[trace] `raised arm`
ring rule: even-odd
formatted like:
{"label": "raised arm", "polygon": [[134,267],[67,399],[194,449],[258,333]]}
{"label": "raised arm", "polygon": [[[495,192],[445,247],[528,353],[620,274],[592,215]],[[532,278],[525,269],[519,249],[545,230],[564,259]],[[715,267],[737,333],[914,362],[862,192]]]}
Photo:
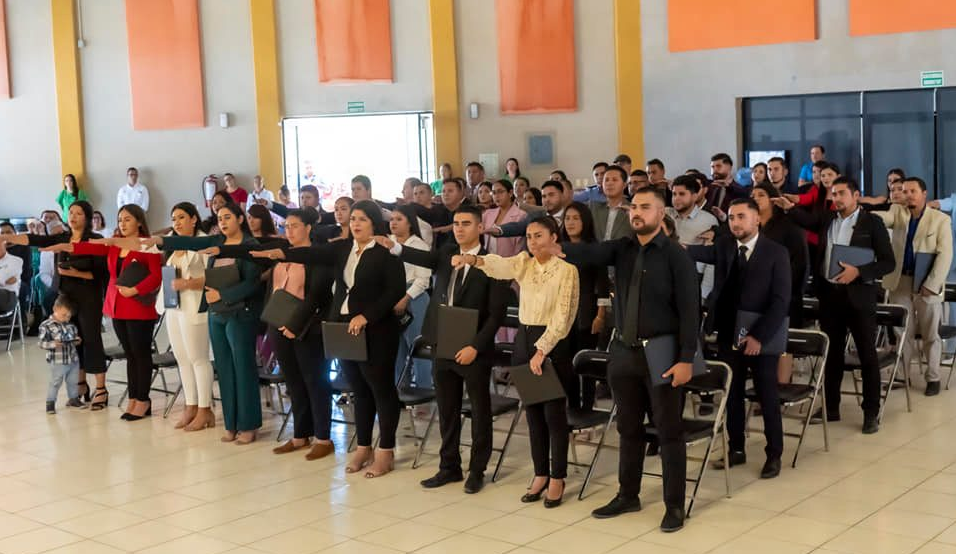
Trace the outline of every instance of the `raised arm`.
{"label": "raised arm", "polygon": [[579,243],[575,244],[566,242],[560,244],[561,251],[563,252],[566,261],[574,265],[584,267],[591,266],[602,267],[613,266],[616,262],[618,249],[627,241],[632,240],[629,238],[621,238],[615,240],[603,241],[596,243]]}
{"label": "raised arm", "polygon": [[[72,253],[79,255],[102,256],[107,256],[111,247],[104,244],[98,244],[85,241],[77,242],[72,244]],[[56,244],[63,244],[61,241]],[[66,251],[70,251],[68,248]]]}
{"label": "raised arm", "polygon": [[224,240],[223,235],[209,235],[205,236],[197,236],[193,237],[187,236],[173,236],[155,237],[157,239],[157,246],[164,251],[169,252],[180,250],[197,251],[216,246],[221,246]]}
{"label": "raised arm", "polygon": [[285,260],[298,263],[317,265],[334,265],[336,262],[338,249],[341,248],[340,244],[347,244],[351,249],[351,242],[338,242],[305,247],[291,248],[285,251]]}
{"label": "raised arm", "polygon": [[696,262],[713,265],[716,264],[716,249],[715,245],[688,245],[686,248],[688,255]]}
{"label": "raised arm", "polygon": [[524,272],[525,265],[531,262],[530,256],[526,252],[522,252],[517,255],[505,258],[498,255],[492,254],[476,257],[476,268],[481,270],[493,279],[506,280],[519,279]]}

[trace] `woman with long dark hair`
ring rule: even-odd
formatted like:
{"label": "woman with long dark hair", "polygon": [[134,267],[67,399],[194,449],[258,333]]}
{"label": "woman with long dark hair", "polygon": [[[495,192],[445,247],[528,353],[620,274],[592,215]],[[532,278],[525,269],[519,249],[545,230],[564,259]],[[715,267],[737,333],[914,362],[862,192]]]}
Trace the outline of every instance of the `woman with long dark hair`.
{"label": "woman with long dark hair", "polygon": [[[248,260],[219,256],[210,256],[206,268],[236,266],[239,279],[236,283],[217,289],[204,284],[205,293],[201,310],[208,308],[208,329],[218,375],[225,431],[221,441],[244,445],[254,442],[262,421],[255,353],[256,333],[263,300],[263,289],[260,277],[262,267]],[[221,234],[202,237],[174,236],[150,238],[143,242],[154,244],[165,251],[190,250],[197,251],[225,245],[254,245],[258,244],[251,234],[244,214],[238,205],[230,202],[219,208],[217,224]]]}
{"label": "woman with long dark hair", "polygon": [[[394,308],[405,293],[405,272],[401,261],[375,242],[374,236],[386,234],[381,208],[374,201],[360,201],[353,205],[349,221],[350,239],[310,247],[253,252],[253,256],[332,267],[335,278],[335,291],[329,316],[330,321],[348,322],[349,332],[355,335],[365,332],[369,360],[363,362],[346,360],[339,361],[349,383],[354,389],[357,448],[346,468],[346,473],[356,473],[364,469],[366,479],[384,475],[393,469],[395,444],[401,406],[394,380],[394,367],[401,329]],[[376,415],[379,422],[379,446],[373,453],[372,434]]]}
{"label": "woman with long dark hair", "polygon": [[506,172],[508,180],[513,183],[516,179],[522,176],[519,163],[516,158],[511,157],[506,160],[505,165]]}
{"label": "woman with long dark hair", "polygon": [[[209,359],[210,347],[208,317],[203,305],[204,273],[209,258],[202,253],[186,250],[177,250],[167,253],[166,265],[176,268],[177,277],[170,283],[180,298],[178,307],[165,309],[165,321],[170,344],[178,365],[185,401],[185,408],[182,417],[175,427],[187,431],[197,431],[215,426],[215,416],[212,410],[213,369]],[[184,202],[175,205],[171,211],[173,230],[170,235],[182,237],[207,236],[200,228],[200,214],[193,203]]]}
{"label": "woman with long dark hair", "polygon": [[[126,410],[121,419],[128,421],[137,421],[151,415],[150,393],[152,373],[152,334],[158,315],[155,308],[156,294],[160,287],[162,258],[159,253],[145,250],[136,239],[150,236],[145,211],[136,204],[127,204],[120,209],[117,216],[116,238],[112,239],[94,239],[75,243],[67,242],[51,246],[49,250],[80,255],[105,257],[109,276],[109,281],[102,306],[103,314],[112,319],[113,327],[123,349],[127,365],[127,381],[129,392],[129,399]],[[128,268],[131,272],[133,264],[139,264],[145,271],[145,277],[132,287],[118,284],[118,278]]]}
{"label": "woman with long dark hair", "polygon": [[[56,255],[55,263],[54,288],[69,298],[75,307],[72,322],[77,326],[82,342],[78,347],[80,359],[79,391],[84,400],[91,402],[91,411],[103,410],[108,404],[108,392],[106,388],[106,363],[101,332],[104,290],[108,277],[105,260],[101,257],[74,255],[63,252]],[[93,212],[91,205],[83,199],[69,205],[67,216],[70,231],[55,235],[37,234],[13,235],[2,235],[8,243],[44,248],[63,243],[75,243],[103,238],[92,230]],[[95,394],[91,394],[91,390],[86,378],[86,374],[94,375],[96,382]]]}
{"label": "woman with long dark hair", "polygon": [[[406,288],[405,294],[395,306],[395,313],[401,318],[407,313],[411,318],[401,335],[395,364],[396,378],[404,368],[407,356],[412,352],[416,338],[421,334],[425,314],[430,298],[428,292],[432,272],[429,269],[406,263],[404,264]],[[394,242],[428,252],[430,248],[421,236],[415,209],[409,205],[396,206],[389,224],[391,232],[389,238]],[[414,358],[412,366],[414,381],[418,387],[430,388],[433,386],[431,361]]]}
{"label": "woman with long dark hair", "polygon": [[[460,255],[452,258],[452,265],[460,269],[467,264],[485,272],[490,278],[506,280],[515,279],[523,289],[519,301],[519,320],[521,324],[516,338],[512,363],[516,365],[528,364],[532,372],[540,375],[545,358],[549,358],[566,392],[573,388],[572,354],[567,337],[571,330],[578,310],[579,292],[578,273],[575,267],[550,253],[559,236],[559,230],[553,218],[545,217],[530,222],[525,233],[530,254],[524,252],[509,258],[489,254],[484,256]],[[543,496],[546,509],[561,505],[565,486],[569,437],[566,399],[562,398],[525,406],[534,468],[534,478],[528,492],[520,500],[526,503],[537,502]]]}
{"label": "woman with long dark hair", "polygon": [[803,328],[802,302],[805,285],[809,274],[809,251],[805,231],[797,225],[779,208],[774,205],[773,199],[781,197],[781,192],[770,184],[756,185],[751,192],[751,196],[758,206],[760,221],[760,232],[772,240],[788,249],[790,260],[792,292],[789,313],[791,328]]}
{"label": "woman with long dark hair", "polygon": [[[502,179],[492,183],[492,193],[495,207],[485,210],[482,215],[482,222],[485,229],[491,229],[491,227],[524,220],[528,214],[517,206],[512,183],[506,180]],[[496,254],[506,257],[515,255],[524,249],[525,237],[496,237],[489,234],[484,236],[485,246],[489,253]]]}
{"label": "woman with long dark hair", "polygon": [[57,205],[61,207],[62,215],[64,220],[68,219],[69,213],[69,208],[77,201],[88,201],[88,195],[82,190],[73,174],[65,174],[63,181],[63,188],[57,197],[56,201]]}
{"label": "woman with long dark hair", "polygon": [[[597,348],[600,334],[604,329],[607,306],[609,305],[610,282],[607,268],[590,266],[578,268],[579,276],[579,300],[576,318],[568,339],[572,356],[581,350]],[[594,244],[597,240],[593,217],[586,205],[580,202],[572,202],[565,210],[561,238],[562,242]],[[579,383],[577,379],[571,379],[572,388],[567,391],[569,406],[575,408],[590,409],[594,407],[596,383],[593,379],[583,378],[580,382],[580,387],[573,387]]]}
{"label": "woman with long dark hair", "polygon": [[220,209],[226,205],[234,203],[231,197],[223,190],[218,190],[213,195],[209,202],[211,215],[201,222],[200,229],[208,235],[216,235],[221,234],[218,225],[218,214]]}
{"label": "woman with long dark hair", "polygon": [[336,224],[328,226],[320,230],[319,236],[327,242],[346,240],[350,239],[349,224],[349,220],[352,207],[355,202],[351,197],[344,196],[336,199],[333,209],[333,213]]}
{"label": "woman with long dark hair", "polygon": [[253,236],[257,238],[268,238],[277,236],[277,231],[270,211],[264,206],[257,204],[252,204],[247,210],[249,228]]}

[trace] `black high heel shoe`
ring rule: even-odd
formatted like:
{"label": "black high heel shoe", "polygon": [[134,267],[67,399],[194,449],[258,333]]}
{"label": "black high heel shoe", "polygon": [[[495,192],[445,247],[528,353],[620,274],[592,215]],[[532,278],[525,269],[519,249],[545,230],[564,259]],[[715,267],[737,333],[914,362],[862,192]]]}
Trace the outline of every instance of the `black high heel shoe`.
{"label": "black high heel shoe", "polygon": [[91,394],[91,388],[88,382],[84,380],[77,385],[80,387],[84,387],[84,391],[77,395],[84,400],[85,403],[90,403],[92,395]]}
{"label": "black high heel shoe", "polygon": [[520,500],[523,503],[532,503],[540,501],[544,493],[548,488],[550,482],[550,478],[548,478],[540,490],[536,492],[532,493],[529,487],[529,492],[523,495]]}
{"label": "black high heel shoe", "polygon": [[151,402],[150,405],[145,412],[141,416],[129,413],[124,414],[123,418],[127,421],[138,421],[143,419],[152,415],[151,408]]}
{"label": "black high heel shoe", "polygon": [[563,497],[565,490],[565,483],[562,479],[561,488],[561,494],[558,498],[553,500],[548,498],[546,494],[543,503],[544,507],[548,509],[555,508],[561,505],[563,501]]}
{"label": "black high heel shoe", "polygon": [[107,407],[109,400],[109,391],[104,387],[96,387],[95,394],[91,397],[94,399],[102,399],[91,403],[90,408],[91,411],[99,411],[104,409]]}

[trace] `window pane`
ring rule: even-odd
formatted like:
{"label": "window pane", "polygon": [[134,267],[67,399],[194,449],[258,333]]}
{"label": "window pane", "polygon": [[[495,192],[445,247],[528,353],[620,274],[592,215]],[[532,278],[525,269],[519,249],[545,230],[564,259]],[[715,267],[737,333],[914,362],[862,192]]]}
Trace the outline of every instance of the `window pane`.
{"label": "window pane", "polygon": [[867,194],[886,194],[885,176],[888,170],[897,167],[903,168],[906,174],[921,177],[931,184],[934,179],[935,136],[933,102],[933,90],[907,90],[864,93],[864,149],[866,161],[864,174],[867,184],[863,185]]}

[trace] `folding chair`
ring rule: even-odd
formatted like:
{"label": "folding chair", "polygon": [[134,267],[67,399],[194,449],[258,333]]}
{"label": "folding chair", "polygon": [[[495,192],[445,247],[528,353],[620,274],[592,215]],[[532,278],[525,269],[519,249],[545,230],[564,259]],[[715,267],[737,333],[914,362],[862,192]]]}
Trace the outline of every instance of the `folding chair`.
{"label": "folding chair", "polygon": [[[950,321],[948,325],[941,324],[939,330],[940,338],[944,341],[956,338],[956,321]],[[948,310],[947,304],[956,303],[956,283],[946,283],[944,291],[944,300],[943,309]],[[944,366],[949,368],[949,374],[946,383],[947,391],[950,387],[956,365],[956,352],[949,359],[949,364],[944,364]],[[944,355],[946,354],[944,349]]]}
{"label": "folding chair", "polygon": [[[601,451],[605,445],[605,440],[617,412],[617,405],[613,402],[610,410],[592,409],[588,410],[580,409],[568,409],[568,420],[571,431],[571,439],[570,444],[572,459],[569,464],[578,467],[587,468],[587,473],[578,496],[579,501],[584,499],[586,489],[592,476]],[[573,369],[578,376],[603,381],[607,380],[607,366],[610,360],[610,355],[607,351],[593,350],[581,350],[573,357]],[[581,463],[577,461],[576,448],[577,444],[586,444],[594,446],[595,450],[590,463]],[[575,436],[582,431],[592,429],[602,426],[601,435],[598,441],[579,441]]]}
{"label": "folding chair", "polygon": [[[792,460],[792,467],[795,468],[800,449],[819,397],[823,412],[823,428],[825,451],[829,451],[828,431],[826,415],[826,406],[823,397],[824,373],[829,340],[826,334],[813,330],[789,329],[787,353],[792,355],[794,359],[808,359],[812,362],[810,378],[808,384],[796,383],[778,384],[782,418],[803,421],[800,433],[783,431],[785,436],[799,438],[798,444]],[[745,422],[749,423],[757,397],[755,390],[751,388],[746,391],[746,398],[749,403]],[[800,413],[788,413],[788,409],[805,405],[807,410],[805,415]]]}
{"label": "folding chair", "polygon": [[[354,394],[353,389],[344,374],[340,367],[336,366],[336,376],[331,382],[332,396],[342,413],[344,417],[351,417],[351,419],[338,419],[333,416],[332,422],[341,424],[354,426],[355,422],[354,405]],[[346,452],[351,452],[355,447],[357,439],[356,433],[353,433],[349,440],[347,447]]]}
{"label": "folding chair", "polygon": [[819,299],[812,297],[802,297],[802,309],[804,321],[808,326],[813,323],[819,321],[820,310]]}
{"label": "folding chair", "polygon": [[436,398],[435,389],[430,387],[416,387],[411,385],[413,364],[415,359],[420,359],[433,361],[434,355],[431,346],[425,343],[423,338],[419,336],[415,341],[411,351],[408,355],[397,384],[399,398],[408,417],[414,439],[418,447],[412,465],[412,469],[417,469],[422,454],[429,435],[438,414],[437,406],[432,405],[428,423],[423,434],[419,436],[415,423],[414,411],[416,407],[433,404]]}
{"label": "folding chair", "polygon": [[[911,404],[909,371],[902,368],[902,354],[908,327],[910,323],[909,311],[904,306],[889,304],[878,304],[876,311],[876,322],[878,329],[876,342],[878,363],[880,369],[888,367],[892,368],[886,381],[881,380],[882,389],[881,396],[881,404],[877,420],[881,422],[890,393],[896,384],[901,382],[904,388],[907,408],[907,412],[912,412]],[[858,352],[845,353],[845,369],[853,371],[854,390],[850,391],[842,390],[842,394],[857,397],[858,401],[862,401],[860,365]],[[900,328],[902,331],[895,346],[889,344],[887,328]],[[904,373],[900,379],[901,369]]]}
{"label": "folding chair", "polygon": [[[496,342],[493,363],[494,368],[510,367],[514,352],[514,342]],[[518,306],[509,306],[506,311],[506,316],[499,330],[504,329],[517,329],[520,325],[518,318]],[[497,371],[493,371],[493,380],[494,392],[507,396],[509,392],[509,387],[507,386],[509,382],[508,376],[499,374]],[[500,392],[498,388],[499,384],[506,385],[505,389]]]}
{"label": "folding chair", "polygon": [[[683,388],[687,396],[708,395],[719,396],[719,401],[716,405],[713,419],[701,419],[684,417],[682,422],[686,445],[690,447],[706,442],[706,449],[703,457],[695,457],[688,455],[687,460],[701,463],[697,476],[686,480],[694,485],[686,512],[688,518],[690,516],[699,488],[714,448],[714,442],[720,434],[722,445],[725,479],[726,496],[730,498],[731,492],[730,485],[726,422],[726,405],[732,378],[732,370],[726,363],[707,360],[707,372],[694,377]],[[650,436],[657,436],[657,430],[651,425],[646,428],[645,433]],[[658,477],[663,475],[646,471],[643,474]]]}
{"label": "folding chair", "polygon": [[0,314],[0,333],[6,333],[7,342],[5,351],[9,352],[11,348],[14,332],[18,332],[21,345],[25,336],[23,329],[22,312],[21,312],[19,299],[15,299],[14,305],[10,310],[5,313]]}

